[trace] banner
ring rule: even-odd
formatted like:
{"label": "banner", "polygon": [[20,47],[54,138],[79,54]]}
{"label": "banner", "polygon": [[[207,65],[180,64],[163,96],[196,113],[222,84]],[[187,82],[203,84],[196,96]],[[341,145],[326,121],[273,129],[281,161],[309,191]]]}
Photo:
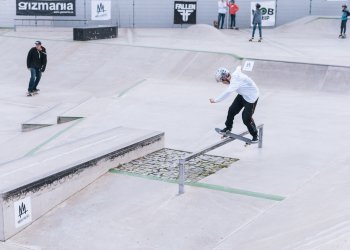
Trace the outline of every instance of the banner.
{"label": "banner", "polygon": [[[276,2],[274,1],[269,1],[265,2],[260,2],[259,3],[261,6],[260,11],[261,9],[262,17],[262,26],[265,27],[271,26],[275,26],[276,14]],[[253,10],[256,10],[256,5],[258,2],[251,2],[251,24],[253,20]]]}
{"label": "banner", "polygon": [[91,1],[91,20],[110,20],[111,18],[111,1]]}
{"label": "banner", "polygon": [[76,9],[75,0],[38,0],[16,0],[16,15],[35,16],[76,16]]}
{"label": "banner", "polygon": [[197,2],[179,1],[175,1],[174,4],[174,24],[196,24],[196,12]]}

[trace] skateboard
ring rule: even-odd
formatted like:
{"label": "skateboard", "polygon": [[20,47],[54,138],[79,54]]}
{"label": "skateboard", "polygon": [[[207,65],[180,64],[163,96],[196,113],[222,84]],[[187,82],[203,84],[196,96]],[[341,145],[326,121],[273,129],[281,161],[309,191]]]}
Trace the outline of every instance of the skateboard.
{"label": "skateboard", "polygon": [[[255,42],[254,39],[255,38],[251,38],[250,40],[249,38],[249,42]],[[261,38],[256,41],[258,42],[262,42],[262,38]]]}
{"label": "skateboard", "polygon": [[220,128],[215,128],[215,131],[221,135],[222,135],[222,139],[226,138],[227,137],[239,140],[245,142],[245,147],[250,145],[252,144],[251,140],[243,136],[235,134],[230,132],[222,133]]}

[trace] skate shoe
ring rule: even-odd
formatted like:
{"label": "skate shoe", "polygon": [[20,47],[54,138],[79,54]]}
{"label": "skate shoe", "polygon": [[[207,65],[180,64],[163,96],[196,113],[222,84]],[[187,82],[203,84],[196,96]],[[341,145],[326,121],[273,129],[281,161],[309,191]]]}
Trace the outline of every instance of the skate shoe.
{"label": "skate shoe", "polygon": [[251,141],[252,145],[254,143],[258,143],[259,140],[258,135],[257,133],[256,135],[254,135]]}
{"label": "skate shoe", "polygon": [[227,128],[225,128],[221,130],[220,131],[221,134],[226,134],[231,132],[231,129],[230,129],[226,127]]}

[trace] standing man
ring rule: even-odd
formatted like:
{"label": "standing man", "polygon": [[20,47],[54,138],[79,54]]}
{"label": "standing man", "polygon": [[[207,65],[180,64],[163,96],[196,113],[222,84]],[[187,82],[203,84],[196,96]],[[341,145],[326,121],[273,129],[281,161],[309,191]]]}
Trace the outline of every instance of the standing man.
{"label": "standing man", "polygon": [[350,12],[347,10],[347,6],[345,3],[343,6],[342,4],[342,9],[341,26],[341,31],[339,37],[340,38],[346,38],[346,27],[348,16],[350,16]]}
{"label": "standing man", "polygon": [[259,31],[259,35],[260,37],[258,41],[259,42],[263,41],[262,40],[262,16],[261,9],[260,11],[261,6],[258,2],[256,5],[256,10],[252,10],[253,19],[252,24],[253,25],[252,38],[248,41],[253,41],[256,29],[256,26],[258,26]]}
{"label": "standing man", "polygon": [[35,47],[33,47],[29,50],[27,58],[27,67],[31,74],[31,76],[29,82],[28,91],[27,96],[33,96],[33,95],[38,93],[39,89],[37,87],[41,78],[42,72],[44,72],[46,67],[47,61],[47,57],[46,50],[42,45],[40,41],[36,41],[35,43]]}
{"label": "standing man", "polygon": [[239,8],[237,4],[236,4],[234,0],[231,0],[230,4],[229,5],[229,9],[231,21],[230,26],[231,29],[236,29],[236,13],[238,12]]}
{"label": "standing man", "polygon": [[232,75],[230,73],[226,68],[219,68],[215,75],[217,82],[221,82],[224,84],[228,85],[227,89],[219,96],[215,99],[211,98],[209,103],[215,103],[220,102],[228,97],[232,92],[237,92],[238,94],[229,109],[228,112],[227,118],[225,123],[226,127],[220,131],[224,134],[231,131],[233,124],[234,117],[244,108],[242,115],[242,119],[244,123],[247,127],[249,132],[253,137],[251,141],[253,143],[257,143],[259,139],[258,138],[258,131],[252,116],[253,116],[258,101],[259,95],[259,90],[253,80],[246,75],[241,72],[241,68],[239,65]]}
{"label": "standing man", "polygon": [[224,22],[225,18],[226,10],[228,4],[227,4],[226,0],[218,0],[218,29],[223,29]]}

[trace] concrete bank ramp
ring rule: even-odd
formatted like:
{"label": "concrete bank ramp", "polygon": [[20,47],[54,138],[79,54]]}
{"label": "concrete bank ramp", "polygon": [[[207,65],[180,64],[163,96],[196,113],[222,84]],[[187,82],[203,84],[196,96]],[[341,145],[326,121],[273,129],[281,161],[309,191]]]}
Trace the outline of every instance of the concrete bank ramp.
{"label": "concrete bank ramp", "polygon": [[111,168],[121,164],[143,156],[160,149],[164,147],[164,133],[119,127],[101,133],[95,134],[85,138],[45,151],[39,153],[33,156],[20,159],[0,166],[0,240],[5,240],[22,230],[51,209],[104,174]]}
{"label": "concrete bank ramp", "polygon": [[340,18],[338,17],[313,16],[312,16],[308,16],[297,20],[275,28],[275,31],[282,32],[289,32],[303,34],[331,34],[335,32],[339,32],[340,30]]}
{"label": "concrete bank ramp", "polygon": [[[252,59],[254,62],[254,68],[252,72],[244,72],[253,77],[256,82],[261,86],[304,91],[317,91],[339,93],[350,93],[350,68],[346,67],[322,65],[313,64],[295,63],[275,61],[257,60]],[[251,59],[245,59],[243,64],[247,61],[251,61]]]}

